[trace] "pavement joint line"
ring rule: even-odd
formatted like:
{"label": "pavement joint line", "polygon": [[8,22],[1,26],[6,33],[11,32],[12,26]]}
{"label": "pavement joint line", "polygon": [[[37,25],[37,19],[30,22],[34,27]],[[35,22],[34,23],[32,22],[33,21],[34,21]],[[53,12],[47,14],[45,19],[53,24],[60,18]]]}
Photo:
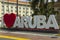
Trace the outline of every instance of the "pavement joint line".
{"label": "pavement joint line", "polygon": [[0,38],[5,38],[17,40],[31,40],[27,38],[21,38],[17,37],[9,36],[0,35]]}

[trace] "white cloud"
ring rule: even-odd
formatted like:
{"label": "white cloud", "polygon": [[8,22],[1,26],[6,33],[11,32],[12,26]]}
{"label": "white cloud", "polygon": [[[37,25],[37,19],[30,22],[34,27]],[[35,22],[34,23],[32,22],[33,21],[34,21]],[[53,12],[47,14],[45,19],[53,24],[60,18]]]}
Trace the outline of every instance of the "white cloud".
{"label": "white cloud", "polygon": [[[28,2],[28,0],[18,0],[21,1]],[[53,0],[56,2],[58,0]],[[51,0],[47,1],[50,2],[51,2]]]}
{"label": "white cloud", "polygon": [[[53,0],[56,2],[58,0]],[[48,1],[51,2],[51,0]]]}

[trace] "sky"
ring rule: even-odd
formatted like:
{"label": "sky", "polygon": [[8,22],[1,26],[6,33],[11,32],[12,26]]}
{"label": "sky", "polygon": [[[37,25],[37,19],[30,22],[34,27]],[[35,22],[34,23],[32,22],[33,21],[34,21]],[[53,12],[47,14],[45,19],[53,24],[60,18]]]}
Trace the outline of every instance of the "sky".
{"label": "sky", "polygon": [[[18,1],[22,1],[26,2],[28,0],[20,0]],[[51,2],[51,0],[48,1]],[[54,1],[56,2],[57,0]]]}
{"label": "sky", "polygon": [[[48,1],[51,2],[51,0]],[[54,1],[56,2],[57,0]]]}
{"label": "sky", "polygon": [[26,0],[20,0],[23,1],[28,1]]}

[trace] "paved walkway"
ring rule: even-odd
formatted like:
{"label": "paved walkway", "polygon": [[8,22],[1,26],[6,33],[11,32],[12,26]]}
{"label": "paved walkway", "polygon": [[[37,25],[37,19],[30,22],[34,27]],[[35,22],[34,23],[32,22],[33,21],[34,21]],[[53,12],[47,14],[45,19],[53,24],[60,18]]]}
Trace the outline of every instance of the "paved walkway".
{"label": "paved walkway", "polygon": [[18,40],[60,40],[60,37],[56,37],[55,35],[57,34],[50,34],[46,33],[48,34],[43,33],[39,33],[27,32],[17,32],[5,31],[0,31],[0,40],[2,38],[6,38],[6,36],[8,40],[9,39],[13,40],[11,39],[15,40],[13,39],[17,40],[18,37]]}
{"label": "paved walkway", "polygon": [[6,35],[0,35],[0,40],[31,40],[27,38],[22,38],[14,36]]}

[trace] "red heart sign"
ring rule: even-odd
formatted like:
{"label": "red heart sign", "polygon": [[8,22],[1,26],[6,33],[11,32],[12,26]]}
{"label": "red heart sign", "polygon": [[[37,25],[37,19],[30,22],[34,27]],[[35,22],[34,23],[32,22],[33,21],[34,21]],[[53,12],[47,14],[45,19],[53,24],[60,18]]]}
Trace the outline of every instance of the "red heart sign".
{"label": "red heart sign", "polygon": [[6,13],[3,17],[4,22],[7,27],[10,28],[12,27],[15,21],[16,17],[17,16],[13,13],[10,14]]}

